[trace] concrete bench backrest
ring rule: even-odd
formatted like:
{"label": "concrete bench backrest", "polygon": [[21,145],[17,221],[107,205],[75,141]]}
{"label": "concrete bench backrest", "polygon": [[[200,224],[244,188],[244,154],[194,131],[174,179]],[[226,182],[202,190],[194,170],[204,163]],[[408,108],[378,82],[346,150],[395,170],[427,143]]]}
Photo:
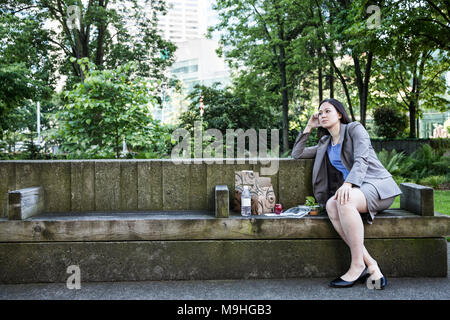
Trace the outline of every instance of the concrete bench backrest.
{"label": "concrete bench backrest", "polygon": [[[221,164],[217,164],[195,163],[193,158],[190,163],[175,164],[169,159],[161,160],[70,160],[48,161],[0,161],[0,216],[7,217],[7,200],[9,191],[35,186],[43,186],[45,197],[44,212],[132,211],[170,210],[203,210],[214,211],[214,189],[216,185],[227,185],[230,192],[230,203],[234,196],[234,172],[240,170],[252,170],[259,173],[261,168],[270,166],[257,163],[250,163],[248,158],[244,164],[237,164],[229,159]],[[313,160],[276,159],[279,163],[278,171],[274,175],[270,176],[277,200],[287,208],[303,203],[307,195],[312,195],[311,179]]]}

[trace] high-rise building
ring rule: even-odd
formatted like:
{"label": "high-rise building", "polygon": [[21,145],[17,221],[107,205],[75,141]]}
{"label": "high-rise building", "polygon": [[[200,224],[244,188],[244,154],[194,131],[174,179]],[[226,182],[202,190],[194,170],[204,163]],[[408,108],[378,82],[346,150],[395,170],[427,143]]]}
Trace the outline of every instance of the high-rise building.
{"label": "high-rise building", "polygon": [[205,0],[168,0],[167,4],[169,8],[168,13],[164,16],[160,14],[158,28],[159,29],[164,38],[176,43],[195,39],[203,38],[207,30],[207,18],[212,9],[210,7],[211,1]]}
{"label": "high-rise building", "polygon": [[[230,83],[229,70],[223,58],[218,57],[215,51],[218,47],[218,43],[217,39],[206,39],[207,28],[217,23],[218,20],[212,7],[213,1],[209,0],[168,0],[168,13],[164,16],[159,16],[159,21],[158,28],[164,38],[173,42],[177,45],[178,49],[175,53],[175,62],[169,70],[170,77],[179,79],[182,83],[185,95],[191,91],[195,84],[201,84],[209,86],[218,81],[224,85]],[[164,101],[163,109],[155,110],[154,114],[155,118],[161,120],[165,123],[175,122],[180,113],[187,107],[188,103],[183,96],[178,96],[171,92],[165,92],[164,95],[170,98]]]}

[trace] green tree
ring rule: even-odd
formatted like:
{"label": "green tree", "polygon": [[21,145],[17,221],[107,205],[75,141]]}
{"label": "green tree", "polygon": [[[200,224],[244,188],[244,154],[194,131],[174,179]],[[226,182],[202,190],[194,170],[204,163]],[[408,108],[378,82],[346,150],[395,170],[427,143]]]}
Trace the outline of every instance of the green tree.
{"label": "green tree", "polygon": [[10,12],[1,12],[0,17],[0,134],[1,139],[7,139],[3,134],[13,134],[17,131],[26,128],[36,127],[36,120],[24,115],[32,112],[36,108],[35,101],[42,101],[44,106],[51,98],[55,83],[55,78],[53,74],[55,69],[53,62],[54,57],[49,42],[49,32],[43,27],[44,23],[43,17],[39,16],[32,17],[24,15],[17,16]]}
{"label": "green tree", "polygon": [[380,51],[383,58],[374,62],[373,85],[371,89],[371,100],[374,105],[384,105],[401,106],[403,110],[409,112],[409,133],[411,138],[417,137],[416,120],[421,117],[423,110],[432,109],[443,111],[448,108],[449,103],[448,96],[450,88],[446,84],[444,75],[450,68],[450,62],[448,48],[448,42],[444,45],[445,40],[449,37],[447,20],[448,16],[448,9],[442,1],[393,1],[386,11],[385,19],[390,24],[385,26],[385,33]]}
{"label": "green tree", "polygon": [[376,80],[373,87],[372,98],[374,104],[383,104],[400,105],[404,111],[409,111],[409,123],[410,137],[413,138],[417,137],[416,121],[426,109],[434,109],[442,112],[448,110],[450,89],[446,84],[445,73],[450,67],[450,60],[446,53],[437,51],[426,50],[420,51],[412,43],[403,47],[403,53],[398,55],[401,59],[378,61],[378,70],[375,76]]}
{"label": "green tree", "polygon": [[450,49],[450,8],[447,0],[426,0],[422,1],[414,0],[395,0],[391,2],[391,7],[396,9],[396,20],[400,22],[397,29],[400,33],[414,35],[421,43],[433,48],[448,52]]}
{"label": "green tree", "polygon": [[[193,128],[194,122],[202,120],[205,124],[205,128],[214,128],[220,130],[224,135],[227,129],[241,129],[246,130],[251,128],[256,129],[265,129],[276,128],[281,123],[275,120],[277,116],[274,111],[270,108],[259,105],[253,100],[246,97],[244,92],[239,92],[236,88],[233,90],[229,87],[224,89],[218,88],[218,82],[211,87],[200,85],[196,85],[193,90],[188,96],[191,101],[187,111],[183,112],[180,118],[182,126],[190,131]],[[202,117],[200,113],[200,98],[204,106],[204,112]]]}
{"label": "green tree", "polygon": [[[420,64],[425,60],[429,59],[428,55],[436,50],[447,51],[449,40],[449,26],[448,1],[434,0],[419,1],[415,0],[382,1],[374,2],[365,0],[343,1],[312,0],[313,7],[319,18],[319,22],[316,26],[318,35],[325,50],[325,58],[329,60],[344,90],[352,119],[356,119],[353,111],[354,99],[351,86],[355,84],[357,91],[356,99],[359,104],[360,122],[365,125],[366,116],[370,106],[372,87],[375,83],[372,78],[385,72],[384,67],[385,63],[402,64],[406,60],[413,70],[414,64],[411,59],[415,60],[416,70],[416,77],[411,77],[415,100],[408,102],[411,116],[411,135],[415,134],[413,122],[418,111],[418,105],[417,92],[420,92]],[[343,63],[347,57],[351,57],[351,63]]]}
{"label": "green tree", "polygon": [[376,135],[390,139],[397,137],[401,137],[408,125],[408,118],[399,110],[390,105],[377,107],[374,111],[374,120],[376,127],[376,131]]}
{"label": "green tree", "polygon": [[31,93],[27,85],[28,80],[27,77],[27,69],[22,65],[11,65],[4,67],[0,67],[0,137],[3,141],[3,135],[5,131],[10,128],[12,124],[9,121],[9,116],[15,108],[25,103],[26,99],[31,98],[30,93]]}
{"label": "green tree", "polygon": [[[138,71],[141,76],[147,76],[153,79],[164,79],[164,69],[173,63],[174,44],[163,39],[157,32],[157,14],[166,12],[165,2],[161,0],[129,0],[125,1],[111,0],[93,0],[89,1],[71,0],[9,0],[0,4],[0,10],[19,16],[39,16],[56,22],[60,28],[53,28],[49,31],[51,36],[49,40],[62,56],[57,63],[61,66],[60,73],[69,76],[68,83],[70,85],[84,79],[84,73],[78,64],[68,58],[72,57],[78,59],[87,58],[95,64],[98,69],[113,69],[130,61],[135,61],[138,66]],[[161,57],[159,53],[165,49],[166,56]]]}
{"label": "green tree", "polygon": [[64,92],[66,103],[60,113],[60,119],[62,123],[59,134],[62,141],[62,149],[77,156],[85,155],[96,157],[108,157],[114,154],[119,158],[123,139],[125,139],[128,146],[135,152],[146,152],[163,154],[169,151],[164,149],[164,143],[170,138],[167,133],[151,115],[151,107],[157,103],[154,94],[155,86],[138,76],[132,76],[136,71],[137,67],[131,63],[119,67],[113,70],[96,70],[92,63],[87,69],[87,59],[78,60],[80,67],[86,75],[84,82],[75,85],[73,90]]}
{"label": "green tree", "polygon": [[300,68],[309,62],[303,57],[308,57],[305,50],[295,41],[305,28],[312,25],[310,13],[305,6],[304,1],[269,1],[217,0],[214,9],[218,11],[221,22],[209,31],[226,31],[221,34],[222,50],[232,66],[242,68],[244,73],[256,75],[273,85],[273,92],[277,92],[280,96],[281,103],[272,107],[281,108],[282,120],[282,146],[284,151],[288,150],[289,108],[289,103],[293,95],[293,87],[299,82],[298,78],[306,72]]}
{"label": "green tree", "polygon": [[[353,108],[354,102],[351,85],[355,84],[357,91],[356,99],[359,105],[360,122],[365,126],[368,106],[370,81],[373,70],[373,64],[379,55],[379,50],[388,20],[384,18],[378,21],[373,21],[373,16],[378,14],[384,8],[385,2],[383,1],[376,6],[375,12],[371,12],[369,6],[372,2],[365,0],[343,1],[314,0],[312,7],[319,17],[319,22],[316,26],[319,37],[325,52],[324,58],[328,60],[343,88],[352,120],[356,120]],[[351,58],[351,63],[345,61],[347,57]]]}

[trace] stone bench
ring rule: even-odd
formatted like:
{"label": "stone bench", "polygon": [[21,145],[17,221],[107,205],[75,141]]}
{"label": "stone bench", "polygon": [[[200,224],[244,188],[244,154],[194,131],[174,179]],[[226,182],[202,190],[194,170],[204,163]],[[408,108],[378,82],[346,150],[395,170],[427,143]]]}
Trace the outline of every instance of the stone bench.
{"label": "stone bench", "polygon": [[[313,216],[301,218],[287,218],[256,216],[248,219],[232,212],[228,218],[215,218],[213,212],[195,211],[173,212],[169,215],[163,212],[128,212],[124,213],[98,212],[70,214],[42,214],[20,221],[2,220],[0,226],[0,283],[64,282],[67,278],[66,268],[71,265],[79,265],[83,281],[110,281],[208,279],[320,277],[332,277],[345,272],[350,259],[349,250],[334,230],[326,216]],[[392,209],[381,213],[374,225],[366,226],[365,245],[377,259],[386,274],[394,277],[447,276],[447,244],[444,237],[448,234],[448,216],[421,217],[400,209]]]}
{"label": "stone bench", "polygon": [[[11,220],[5,215],[0,220],[0,283],[65,282],[69,275],[66,270],[71,264],[80,266],[82,281],[105,281],[262,278],[317,277],[333,277],[346,271],[350,260],[349,250],[334,230],[326,215],[299,218],[254,216],[246,218],[232,211],[230,192],[234,186],[234,171],[249,169],[257,171],[259,164],[190,164],[174,165],[165,160],[129,161],[112,161],[27,161],[0,161],[0,173],[4,179],[0,180],[0,190],[6,200],[8,192],[32,186],[41,186],[44,192],[44,207],[41,213],[19,220]],[[450,234],[450,216],[438,214],[428,215],[427,202],[419,197],[428,197],[430,192],[420,186],[405,184],[400,187],[409,189],[401,200],[402,209],[390,209],[379,214],[372,225],[365,225],[365,245],[378,261],[387,275],[402,277],[429,276],[445,277],[447,273],[447,243],[445,237]],[[310,184],[312,160],[281,159],[279,170],[271,179],[278,201],[286,208],[303,202],[305,197],[312,194]],[[416,208],[404,209],[405,204],[413,194]]]}

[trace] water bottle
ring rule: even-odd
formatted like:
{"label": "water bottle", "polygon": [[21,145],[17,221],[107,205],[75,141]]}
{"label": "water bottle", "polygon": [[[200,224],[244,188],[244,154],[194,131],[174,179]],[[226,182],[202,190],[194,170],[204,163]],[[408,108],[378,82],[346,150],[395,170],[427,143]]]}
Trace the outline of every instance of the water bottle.
{"label": "water bottle", "polygon": [[249,187],[245,185],[241,196],[241,215],[244,216],[250,216],[251,214],[251,197],[249,189]]}

